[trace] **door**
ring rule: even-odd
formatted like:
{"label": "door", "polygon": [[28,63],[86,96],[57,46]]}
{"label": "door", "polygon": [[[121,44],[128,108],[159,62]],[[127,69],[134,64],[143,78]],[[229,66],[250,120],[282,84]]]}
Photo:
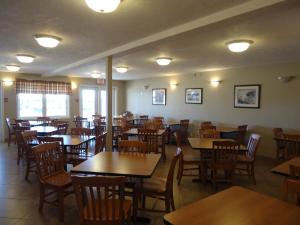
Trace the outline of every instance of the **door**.
{"label": "door", "polygon": [[87,120],[92,120],[92,115],[98,114],[99,113],[98,108],[98,88],[96,87],[82,87],[80,90],[80,113],[82,117],[87,118],[89,119]]}

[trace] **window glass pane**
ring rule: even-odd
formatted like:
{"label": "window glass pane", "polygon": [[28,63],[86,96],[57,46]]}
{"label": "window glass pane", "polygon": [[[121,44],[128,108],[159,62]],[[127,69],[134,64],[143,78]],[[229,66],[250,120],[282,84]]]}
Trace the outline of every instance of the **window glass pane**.
{"label": "window glass pane", "polygon": [[96,113],[96,90],[90,89],[82,89],[82,93],[81,91],[82,97],[81,101],[82,105],[82,117],[87,118],[90,120],[92,119],[92,115],[95,115]]}
{"label": "window glass pane", "polygon": [[53,94],[47,94],[46,97],[46,116],[68,116],[68,95],[58,94],[51,95]]}
{"label": "window glass pane", "polygon": [[102,116],[106,116],[106,90],[101,90],[101,114]]}
{"label": "window glass pane", "polygon": [[43,112],[42,113],[43,103],[43,98],[42,94],[18,94],[18,101],[19,117],[35,117],[42,116]]}

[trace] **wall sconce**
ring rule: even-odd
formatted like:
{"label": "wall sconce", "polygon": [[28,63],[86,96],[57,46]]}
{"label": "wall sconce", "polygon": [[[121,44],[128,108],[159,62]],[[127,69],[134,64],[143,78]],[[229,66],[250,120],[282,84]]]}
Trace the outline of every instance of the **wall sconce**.
{"label": "wall sconce", "polygon": [[174,89],[180,84],[178,83],[171,83],[170,86],[173,90]]}
{"label": "wall sconce", "polygon": [[72,82],[71,85],[72,90],[77,89],[78,86],[77,83]]}
{"label": "wall sconce", "polygon": [[283,83],[286,83],[294,79],[296,77],[292,76],[278,76],[277,79],[278,80]]}
{"label": "wall sconce", "polygon": [[209,81],[211,82],[211,86],[216,87],[218,87],[221,82],[220,80],[211,80],[213,81]]}
{"label": "wall sconce", "polygon": [[6,86],[12,86],[13,85],[13,81],[11,80],[3,80],[3,85]]}
{"label": "wall sconce", "polygon": [[144,89],[147,90],[149,87],[149,85],[144,85]]}

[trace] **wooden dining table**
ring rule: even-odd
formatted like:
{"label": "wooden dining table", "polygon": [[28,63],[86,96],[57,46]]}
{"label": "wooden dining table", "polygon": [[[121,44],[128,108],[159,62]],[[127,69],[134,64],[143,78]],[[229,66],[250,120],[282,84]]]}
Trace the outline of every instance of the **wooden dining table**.
{"label": "wooden dining table", "polygon": [[50,135],[54,132],[57,131],[57,127],[51,126],[34,126],[30,128],[30,130],[34,130],[37,131],[38,136],[46,136]]}
{"label": "wooden dining table", "polygon": [[297,157],[293,158],[287,161],[282,163],[271,169],[271,172],[285,176],[290,176],[290,168],[289,170],[290,165],[292,165],[300,167],[300,157]]}
{"label": "wooden dining table", "polygon": [[300,225],[300,208],[296,206],[272,197],[250,190],[238,186],[234,186],[226,190],[210,196],[178,209],[173,212],[169,213],[164,216],[164,223],[167,225],[181,225],[185,224],[194,225]]}
{"label": "wooden dining table", "polygon": [[[121,176],[138,178],[138,179],[142,187],[143,179],[146,178],[150,178],[153,174],[159,162],[161,155],[159,154],[150,154],[132,153],[128,153],[105,151],[107,152],[101,152],[92,157],[76,166],[71,170],[71,173],[89,174],[96,175]],[[134,200],[133,203],[134,213],[133,211],[134,218],[136,218],[137,212],[137,196],[133,196]]]}

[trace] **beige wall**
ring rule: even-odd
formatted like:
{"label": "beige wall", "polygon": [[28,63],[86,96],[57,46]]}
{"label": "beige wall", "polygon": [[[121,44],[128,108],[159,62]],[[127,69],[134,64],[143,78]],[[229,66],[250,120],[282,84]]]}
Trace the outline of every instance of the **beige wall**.
{"label": "beige wall", "polygon": [[[70,119],[75,115],[79,115],[79,101],[76,100],[79,99],[79,85],[97,85],[96,79],[83,78],[53,77],[43,77],[39,75],[22,74],[6,73],[0,73],[0,80],[7,79],[14,80],[17,78],[21,78],[30,80],[39,79],[43,80],[66,81],[77,83],[78,87],[72,90],[72,94],[70,97]],[[8,102],[4,102],[4,118],[8,117],[13,118],[17,118],[16,96],[15,89],[15,85],[11,86],[4,86],[3,89],[4,93],[4,98],[8,98]],[[117,88],[117,114],[121,114],[125,109],[125,83],[121,81],[113,81],[113,86]]]}
{"label": "beige wall", "polygon": [[[300,63],[293,63],[291,64],[282,64],[248,68],[231,69],[214,72],[207,72],[194,75],[187,75],[157,78],[133,81],[127,81],[126,88],[127,101],[126,108],[136,114],[147,114],[152,116],[157,115],[170,119],[190,119],[194,126],[191,130],[191,135],[196,135],[199,122],[206,120],[212,121],[217,125],[222,125],[235,126],[241,124],[248,124],[251,132],[256,132],[262,135],[262,140],[258,154],[266,156],[274,156],[275,152],[275,146],[272,137],[272,128],[279,127],[289,130],[289,132],[299,132],[300,128],[300,76],[288,83],[281,83],[275,78],[280,75],[300,75]],[[261,97],[261,105],[260,109],[246,109],[233,107],[234,85],[244,85],[247,84],[262,84]],[[204,88],[203,104],[197,105],[185,104],[185,88]],[[167,106],[162,106],[152,105],[152,88],[167,88]],[[219,87],[211,87],[209,81],[214,78],[219,78],[222,82]],[[170,82],[179,83],[176,89],[170,89]],[[149,89],[145,90],[144,85],[149,85]]]}

